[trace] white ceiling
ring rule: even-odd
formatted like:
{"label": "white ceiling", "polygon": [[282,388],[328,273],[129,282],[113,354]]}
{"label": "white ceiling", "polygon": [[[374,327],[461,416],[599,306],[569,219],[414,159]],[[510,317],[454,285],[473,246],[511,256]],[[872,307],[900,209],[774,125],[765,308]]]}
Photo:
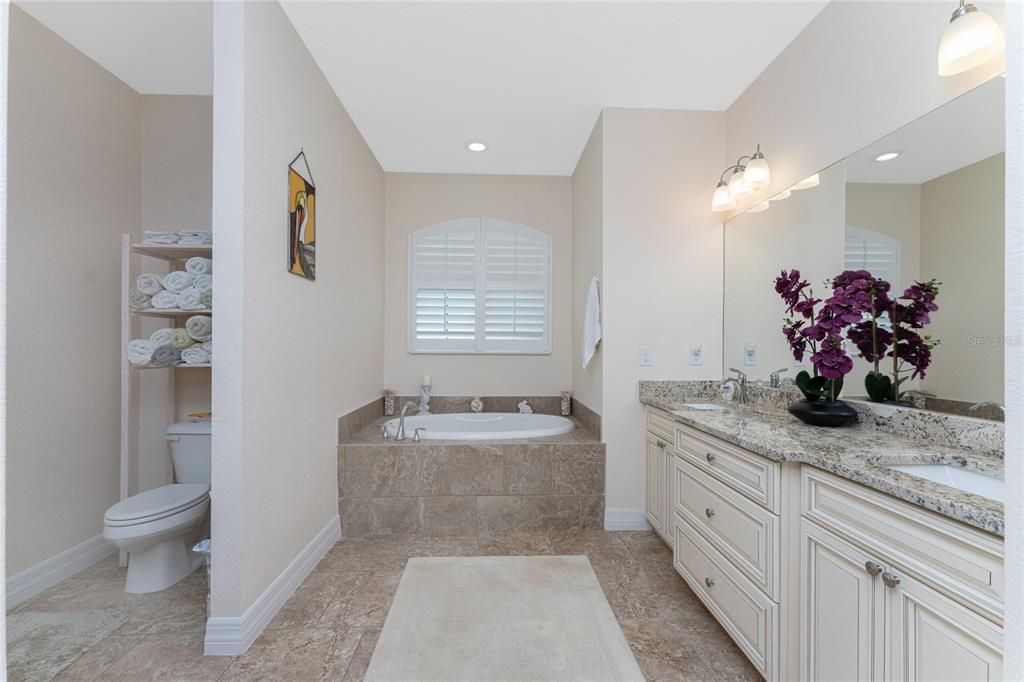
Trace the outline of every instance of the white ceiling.
{"label": "white ceiling", "polygon": [[[630,107],[724,110],[820,11],[826,2],[669,2],[665,3],[491,2],[436,3],[422,2],[320,2],[285,0],[284,9],[386,171],[570,175],[602,107]],[[468,139],[484,139],[491,149],[473,154],[463,146]]]}
{"label": "white ceiling", "polygon": [[212,95],[212,4],[209,0],[135,1],[108,2],[78,1],[20,0],[14,3],[141,94]]}
{"label": "white ceiling", "polygon": [[[999,153],[1005,150],[1004,104],[1006,81],[998,76],[847,158],[847,183],[897,183],[920,184]],[[887,151],[901,151],[899,158],[886,162],[877,162],[872,159]]]}

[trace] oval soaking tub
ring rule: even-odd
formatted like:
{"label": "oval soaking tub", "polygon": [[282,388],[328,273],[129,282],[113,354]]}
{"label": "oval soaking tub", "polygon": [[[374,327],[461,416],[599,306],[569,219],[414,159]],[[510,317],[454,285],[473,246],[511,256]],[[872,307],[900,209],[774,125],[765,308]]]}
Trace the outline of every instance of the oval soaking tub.
{"label": "oval soaking tub", "polygon": [[[419,436],[423,440],[509,440],[556,436],[572,432],[575,427],[573,420],[560,416],[540,414],[498,413],[451,413],[407,416],[405,420],[405,434],[407,439],[412,440],[416,428],[423,428]],[[400,420],[396,418],[386,422],[388,437],[394,439]]]}

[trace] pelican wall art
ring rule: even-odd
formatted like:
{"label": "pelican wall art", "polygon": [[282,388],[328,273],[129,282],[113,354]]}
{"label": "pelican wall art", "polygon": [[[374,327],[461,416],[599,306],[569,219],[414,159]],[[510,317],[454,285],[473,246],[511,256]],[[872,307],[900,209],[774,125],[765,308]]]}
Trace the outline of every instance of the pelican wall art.
{"label": "pelican wall art", "polygon": [[[315,280],[316,224],[316,189],[304,150],[300,152],[289,164],[289,216],[288,251],[288,271],[312,281]],[[294,167],[301,158],[306,171],[306,177]]]}

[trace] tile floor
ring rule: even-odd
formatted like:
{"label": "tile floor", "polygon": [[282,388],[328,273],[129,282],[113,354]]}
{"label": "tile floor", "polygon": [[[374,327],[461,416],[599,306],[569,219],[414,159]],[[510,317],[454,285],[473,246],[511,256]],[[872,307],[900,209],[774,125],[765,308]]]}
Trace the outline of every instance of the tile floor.
{"label": "tile floor", "polygon": [[8,614],[9,680],[25,680],[360,680],[367,666],[406,560],[412,556],[587,554],[644,674],[651,680],[756,680],[760,677],[671,566],[671,551],[652,533],[587,531],[570,533],[483,535],[462,538],[384,537],[343,540],[331,550],[245,655],[238,657],[202,657],[204,586],[196,574],[169,590],[153,595],[125,595],[122,572],[112,558],[26,602]]}

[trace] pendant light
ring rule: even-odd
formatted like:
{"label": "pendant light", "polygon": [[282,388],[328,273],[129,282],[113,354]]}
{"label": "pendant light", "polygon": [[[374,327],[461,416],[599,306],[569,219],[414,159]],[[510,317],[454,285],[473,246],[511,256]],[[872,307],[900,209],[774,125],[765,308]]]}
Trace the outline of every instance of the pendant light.
{"label": "pendant light", "polygon": [[950,76],[965,72],[989,61],[1001,55],[1005,48],[1004,36],[997,22],[973,4],[960,0],[959,7],[953,12],[950,22],[942,36],[938,52],[938,75],[943,76]]}
{"label": "pendant light", "polygon": [[769,201],[766,200],[754,206],[747,211],[749,213],[759,213],[767,210],[770,206]]}
{"label": "pendant light", "polygon": [[755,191],[761,189],[770,185],[771,179],[771,175],[770,168],[766,160],[764,155],[760,150],[760,145],[757,145],[755,153],[751,156],[750,160],[747,164],[743,176],[743,180],[745,184],[750,190]]}
{"label": "pendant light", "polygon": [[728,187],[731,195],[735,198],[748,194],[751,190],[746,184],[744,176],[744,166],[738,165],[734,168],[728,183]]}
{"label": "pendant light", "polygon": [[787,189],[769,198],[769,201],[774,202],[784,200],[791,196],[791,189]]}
{"label": "pendant light", "polygon": [[801,190],[811,188],[819,185],[820,181],[819,174],[815,174],[804,179],[791,187],[790,190]]}
{"label": "pendant light", "polygon": [[711,208],[713,212],[722,212],[731,210],[735,208],[737,204],[730,191],[726,182],[720,179],[713,195]]}
{"label": "pendant light", "polygon": [[[723,212],[733,210],[737,205],[737,199],[769,185],[771,180],[770,168],[764,155],[758,145],[753,155],[740,157],[735,164],[729,166],[721,174],[712,197],[711,206],[713,212]],[[725,177],[731,170],[731,175],[727,181]]]}

